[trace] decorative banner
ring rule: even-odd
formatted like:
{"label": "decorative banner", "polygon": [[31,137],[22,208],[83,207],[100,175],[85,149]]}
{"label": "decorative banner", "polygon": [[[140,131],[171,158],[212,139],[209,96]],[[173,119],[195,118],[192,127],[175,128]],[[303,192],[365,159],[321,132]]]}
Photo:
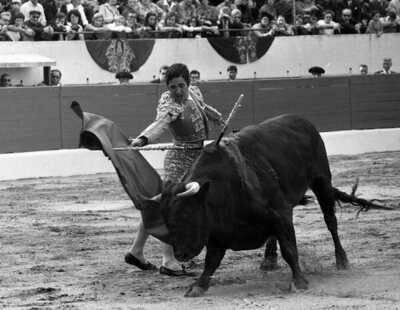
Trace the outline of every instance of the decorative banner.
{"label": "decorative banner", "polygon": [[120,72],[135,72],[146,62],[152,52],[155,43],[154,39],[137,40],[117,39],[111,40],[86,40],[85,42],[89,53],[94,61],[104,70],[115,73]]}
{"label": "decorative banner", "polygon": [[242,64],[254,62],[264,56],[264,55],[269,49],[272,44],[274,37],[265,37],[259,38],[253,35],[250,35],[245,37],[217,38],[208,38],[209,42],[219,55],[225,59],[233,63]]}

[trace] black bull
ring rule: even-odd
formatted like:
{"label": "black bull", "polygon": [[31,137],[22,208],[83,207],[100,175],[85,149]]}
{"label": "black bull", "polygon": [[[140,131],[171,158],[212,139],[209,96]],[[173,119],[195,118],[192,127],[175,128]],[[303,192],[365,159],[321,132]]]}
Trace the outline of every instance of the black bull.
{"label": "black bull", "polygon": [[[113,147],[124,147],[130,143],[114,123],[97,115],[83,112],[78,103],[74,102],[72,108],[83,121],[80,145],[92,149],[102,149],[114,165],[123,186],[137,208],[141,210],[143,221],[146,228],[153,236],[172,244],[177,259],[187,261],[200,253],[206,245],[207,251],[203,273],[187,292],[185,296],[199,296],[208,289],[211,277],[220,264],[227,249],[238,250],[256,249],[266,244],[265,257],[261,268],[276,268],[276,240],[279,241],[282,255],[292,269],[293,275],[292,287],[303,289],[307,287],[307,281],[300,270],[292,217],[293,207],[305,201],[305,193],[309,187],[314,192],[322,209],[327,226],[332,235],[335,248],[336,264],[339,269],[348,268],[348,261],[345,252],[340,243],[334,209],[336,200],[361,206],[360,210],[383,207],[342,192],[331,186],[331,173],[323,141],[314,126],[309,122],[298,117],[286,115],[268,120],[260,124],[246,127],[231,137],[222,140],[220,146],[212,143],[204,148],[180,183],[167,185],[162,192],[161,199],[157,201],[148,199],[161,191],[161,182],[156,172],[137,151],[125,152],[114,152]],[[162,219],[159,212],[161,208]]]}

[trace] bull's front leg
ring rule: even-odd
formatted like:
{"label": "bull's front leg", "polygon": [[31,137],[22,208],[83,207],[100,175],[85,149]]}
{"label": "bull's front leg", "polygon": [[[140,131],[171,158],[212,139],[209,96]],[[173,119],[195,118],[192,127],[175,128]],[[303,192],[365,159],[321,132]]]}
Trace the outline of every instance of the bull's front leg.
{"label": "bull's front leg", "polygon": [[304,276],[300,268],[298,260],[298,254],[296,242],[295,232],[293,224],[292,219],[286,218],[281,220],[277,227],[277,231],[281,232],[277,235],[279,242],[282,256],[292,269],[293,279],[290,285],[290,290],[294,291],[297,289],[308,289],[308,282]]}
{"label": "bull's front leg", "polygon": [[211,247],[207,247],[207,250],[205,260],[205,264],[204,269],[200,277],[196,281],[196,282],[191,285],[187,291],[184,296],[187,297],[197,297],[203,295],[208,290],[211,278],[216,270],[219,266],[226,252],[226,249],[223,249]]}

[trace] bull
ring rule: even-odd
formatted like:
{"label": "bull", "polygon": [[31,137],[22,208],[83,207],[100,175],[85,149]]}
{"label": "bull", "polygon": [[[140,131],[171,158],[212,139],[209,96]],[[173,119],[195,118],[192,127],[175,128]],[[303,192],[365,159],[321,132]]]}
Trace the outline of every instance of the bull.
{"label": "bull", "polygon": [[169,231],[169,243],[172,244],[175,256],[179,260],[185,262],[195,257],[206,247],[205,265],[202,274],[188,289],[184,296],[193,297],[202,295],[208,290],[211,278],[223,259],[227,249],[236,251],[257,249],[266,244],[264,259],[262,263],[263,268],[276,268],[276,249],[278,240],[282,256],[292,270],[291,289],[307,289],[308,283],[299,265],[295,233],[293,222],[293,208],[305,201],[307,189],[313,190],[323,213],[325,222],[333,240],[337,269],[345,269],[349,268],[349,262],[340,241],[335,213],[335,200],[349,202],[367,209],[374,205],[372,202],[347,194],[333,187],[331,183],[331,172],[323,140],[313,124],[306,120],[292,115],[283,115],[265,121],[259,124],[245,127],[237,133],[223,139],[220,144],[211,143],[202,150],[180,182],[176,184],[167,184],[158,199],[149,200],[147,206],[159,207],[164,221]]}

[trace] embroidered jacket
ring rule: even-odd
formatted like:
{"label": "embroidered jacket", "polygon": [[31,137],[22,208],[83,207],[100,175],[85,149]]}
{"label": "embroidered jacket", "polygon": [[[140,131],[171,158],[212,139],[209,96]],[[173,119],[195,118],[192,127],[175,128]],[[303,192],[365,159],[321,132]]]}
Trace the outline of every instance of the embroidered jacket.
{"label": "embroidered jacket", "polygon": [[169,91],[164,92],[159,99],[157,110],[157,115],[155,121],[146,128],[138,137],[146,137],[149,143],[153,143],[169,128],[175,143],[191,143],[202,142],[208,138],[208,119],[219,125],[221,122],[221,114],[214,108],[204,103],[203,97],[198,87],[190,85],[188,89],[189,97],[183,104],[179,104],[174,100]]}

